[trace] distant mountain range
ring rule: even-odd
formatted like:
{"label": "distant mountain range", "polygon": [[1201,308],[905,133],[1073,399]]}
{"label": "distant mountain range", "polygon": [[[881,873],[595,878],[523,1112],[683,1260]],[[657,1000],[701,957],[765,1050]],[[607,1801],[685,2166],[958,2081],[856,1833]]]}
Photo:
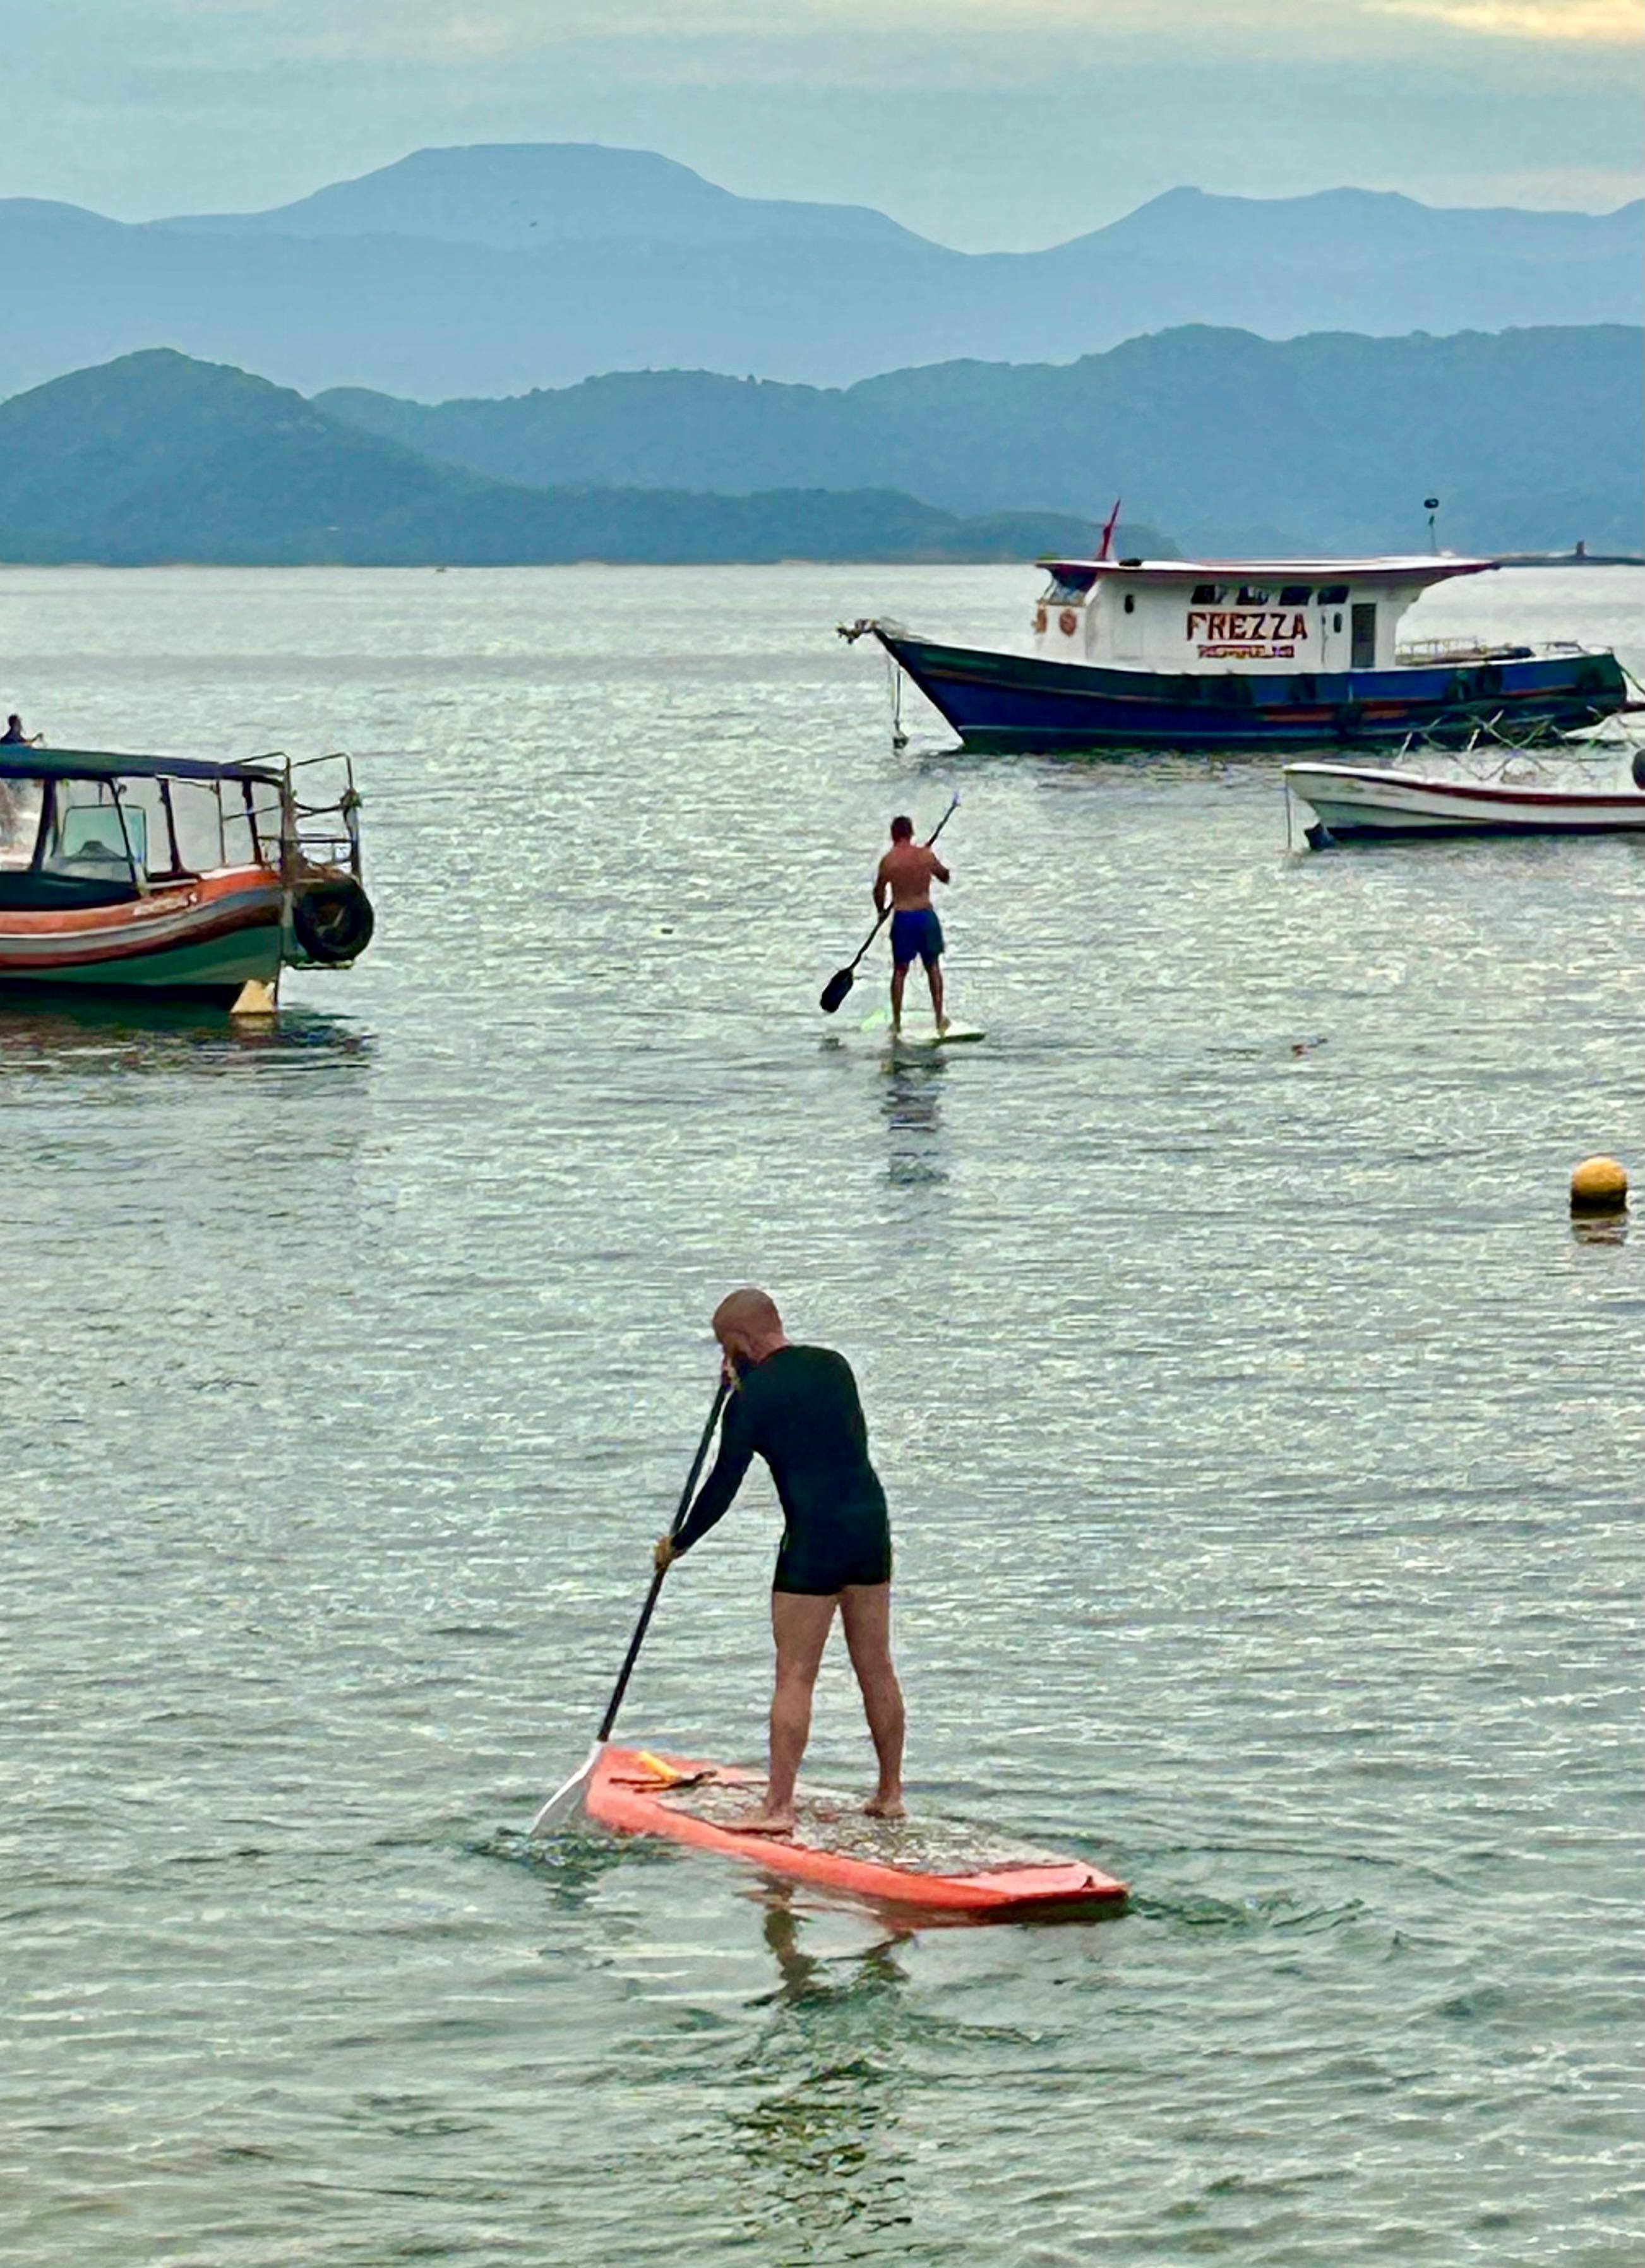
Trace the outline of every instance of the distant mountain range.
{"label": "distant mountain range", "polygon": [[[588,559],[680,563],[781,559],[1016,560],[1043,549],[1083,549],[1094,532],[1079,519],[1028,512],[965,520],[900,494],[864,487],[732,497],[591,487],[564,490],[511,486],[439,463],[344,423],[262,379],[157,350],[62,378],[0,405],[0,560],[18,562],[527,565]],[[1132,541],[1158,541],[1141,528]]]}
{"label": "distant mountain range", "polygon": [[1118,531],[1120,552],[1243,554],[1410,549],[1424,540],[1423,497],[1440,495],[1442,534],[1454,547],[1490,552],[1640,549],[1645,465],[1645,331],[1602,327],[1435,340],[1325,336],[1280,342],[1200,328],[1166,334],[1065,367],[959,364],[892,374],[839,394],[685,373],[632,373],[513,400],[424,406],[352,391],[314,401],[240,372],[155,349],[55,380],[0,405],[0,560],[506,564],[594,558],[640,562],[818,559],[1007,560],[1088,549],[1117,492],[1134,513]]}
{"label": "distant mountain range", "polygon": [[1100,519],[1117,493],[1191,552],[1405,549],[1427,540],[1421,499],[1438,493],[1445,540],[1464,549],[1640,549],[1645,471],[1645,331],[1617,325],[1392,340],[1329,334],[1274,343],[1242,332],[1191,328],[1145,338],[1064,367],[961,363],[900,372],[837,391],[736,380],[700,372],[624,373],[513,399],[455,401],[433,408],[353,390],[321,394],[320,408],[427,455],[512,483],[711,490],[893,488],[961,515],[1033,507]]}
{"label": "distant mountain range", "polygon": [[159,342],[261,371],[306,391],[349,383],[426,400],[563,385],[609,370],[690,367],[835,386],[907,365],[960,358],[1064,362],[1144,333],[1193,321],[1238,326],[1276,339],[1335,328],[1378,335],[1640,320],[1645,203],[1609,214],[1430,209],[1401,196],[1347,189],[1265,202],[1174,190],[1110,226],[1042,252],[970,256],[925,240],[867,209],[741,199],[656,154],[575,144],[429,150],[272,212],[122,225],[65,204],[0,200],[0,266],[12,316],[0,338],[0,393]]}

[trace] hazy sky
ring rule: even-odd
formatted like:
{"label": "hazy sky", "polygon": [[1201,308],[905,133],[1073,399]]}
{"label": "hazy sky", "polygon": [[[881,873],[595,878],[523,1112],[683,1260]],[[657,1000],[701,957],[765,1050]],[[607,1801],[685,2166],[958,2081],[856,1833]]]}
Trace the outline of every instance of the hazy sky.
{"label": "hazy sky", "polygon": [[123,217],[269,206],[432,144],[527,140],[595,141],[660,150],[741,193],[873,203],[927,235],[970,249],[1043,244],[1079,233],[1178,183],[1263,195],[1344,184],[1400,188],[1434,202],[1611,207],[1640,192],[1641,0],[6,0],[0,195],[65,199]]}

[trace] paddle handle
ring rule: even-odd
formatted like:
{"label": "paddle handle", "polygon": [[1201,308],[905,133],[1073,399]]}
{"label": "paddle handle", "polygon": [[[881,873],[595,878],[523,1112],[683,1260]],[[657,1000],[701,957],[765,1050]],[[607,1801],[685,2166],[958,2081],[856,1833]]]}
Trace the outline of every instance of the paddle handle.
{"label": "paddle handle", "polygon": [[[597,1739],[601,1744],[609,1738],[657,1603],[667,1569],[656,1569],[610,1698],[599,1728]],[[671,1539],[678,1534],[688,1513],[730,1388],[728,1381],[722,1377],[717,1386],[709,1415],[668,1532]]]}
{"label": "paddle handle", "polygon": [[[874,942],[890,914],[892,909],[889,903],[877,918],[873,929],[848,966],[853,972]],[[924,846],[930,848],[937,839],[959,804],[960,795],[956,792]]]}

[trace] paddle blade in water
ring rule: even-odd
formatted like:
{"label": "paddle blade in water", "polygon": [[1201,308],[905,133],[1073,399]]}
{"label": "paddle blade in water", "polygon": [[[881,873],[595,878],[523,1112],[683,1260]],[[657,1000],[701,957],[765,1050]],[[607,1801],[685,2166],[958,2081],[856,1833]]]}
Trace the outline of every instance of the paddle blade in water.
{"label": "paddle blade in water", "polygon": [[603,1750],[603,1743],[596,1741],[579,1771],[550,1797],[533,1820],[529,1832],[534,1837],[555,1831],[581,1808],[587,1786]]}
{"label": "paddle blade in water", "polygon": [[838,1009],[852,990],[854,981],[854,970],[847,966],[840,969],[831,977],[820,996],[820,1005],[824,1013],[832,1014]]}

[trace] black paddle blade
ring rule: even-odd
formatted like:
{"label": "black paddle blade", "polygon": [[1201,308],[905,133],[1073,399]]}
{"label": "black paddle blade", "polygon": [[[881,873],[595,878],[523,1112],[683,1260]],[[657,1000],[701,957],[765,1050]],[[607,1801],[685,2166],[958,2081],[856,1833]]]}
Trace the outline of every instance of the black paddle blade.
{"label": "black paddle blade", "polygon": [[820,996],[820,1006],[823,1012],[832,1014],[838,1009],[848,995],[854,983],[854,970],[849,966],[837,970],[829,981]]}

